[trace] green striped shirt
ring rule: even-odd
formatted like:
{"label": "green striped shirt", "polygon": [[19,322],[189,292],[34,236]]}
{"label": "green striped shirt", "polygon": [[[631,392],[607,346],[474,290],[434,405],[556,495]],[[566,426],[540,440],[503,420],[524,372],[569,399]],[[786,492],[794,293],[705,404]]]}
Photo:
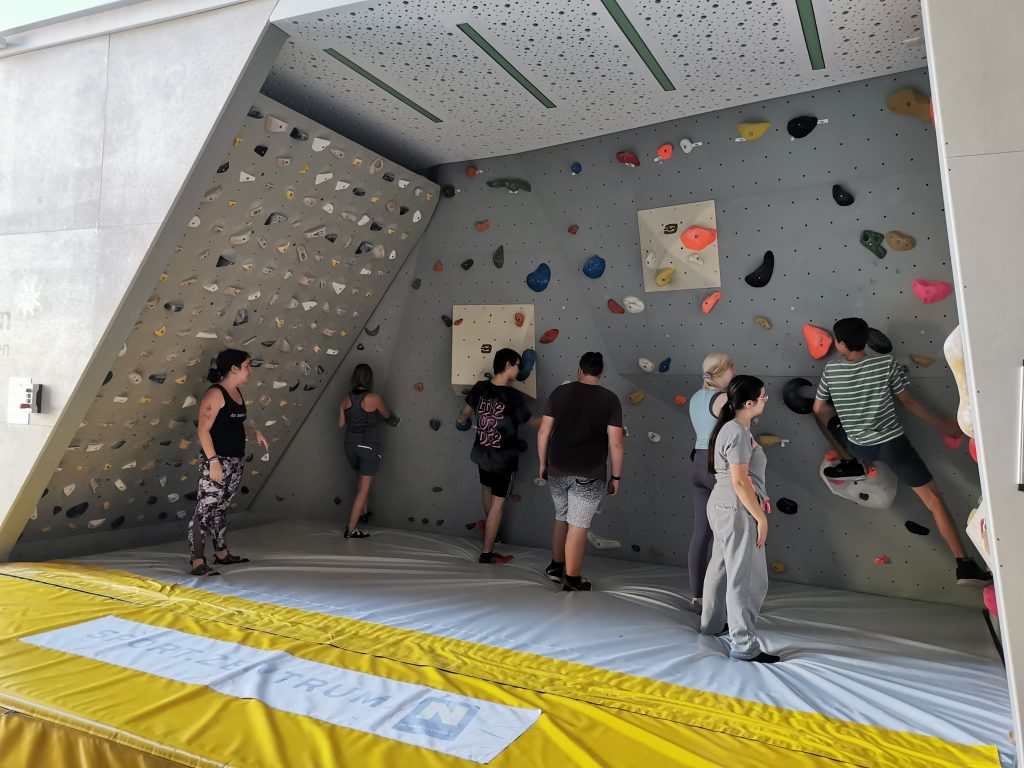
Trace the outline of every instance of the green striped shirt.
{"label": "green striped shirt", "polygon": [[875,357],[868,357],[856,362],[838,360],[827,363],[815,395],[818,400],[831,400],[850,441],[864,446],[881,444],[903,435],[903,430],[896,416],[894,398],[908,387],[909,379],[905,368],[897,363],[891,354]]}

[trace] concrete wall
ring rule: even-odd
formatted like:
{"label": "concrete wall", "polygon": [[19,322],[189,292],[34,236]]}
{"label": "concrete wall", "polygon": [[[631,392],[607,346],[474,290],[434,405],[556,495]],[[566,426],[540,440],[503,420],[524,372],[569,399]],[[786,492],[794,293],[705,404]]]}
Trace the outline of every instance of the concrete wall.
{"label": "concrete wall", "polygon": [[[692,522],[689,453],[694,439],[685,408],[674,404],[675,394],[689,396],[699,385],[700,361],[713,348],[733,354],[740,370],[767,378],[771,401],[756,430],[792,440],[788,447],[769,448],[769,479],[773,494],[798,501],[797,516],[773,515],[767,555],[787,566],[783,579],[937,601],[980,604],[978,591],[955,587],[952,558],[911,490],[902,488],[892,509],[874,512],[832,495],[816,474],[826,446],[810,417],[799,417],[782,406],[781,389],[795,375],[817,380],[824,363],[810,359],[801,334],[804,322],[829,329],[836,317],[862,315],[891,338],[899,360],[910,366],[914,390],[922,401],[948,416],[956,410],[956,386],[942,358],[942,342],[958,321],[953,298],[925,307],[910,292],[912,279],[951,280],[934,134],[929,124],[887,111],[884,100],[891,91],[908,85],[927,92],[927,73],[918,71],[733,109],[530,153],[479,162],[482,174],[469,179],[462,164],[438,168],[438,180],[463,190],[441,204],[419,250],[370,320],[382,330],[350,356],[322,402],[257,505],[278,503],[341,519],[351,499],[351,484],[332,417],[353,364],[366,361],[377,367],[382,390],[404,419],[396,431],[387,431],[386,463],[370,502],[378,524],[462,534],[481,515],[477,477],[468,459],[470,439],[451,428],[460,403],[448,389],[451,334],[440,319],[456,304],[534,302],[538,335],[553,327],[561,331],[555,343],[539,346],[537,413],[551,388],[575,375],[577,357],[588,349],[601,350],[609,363],[605,382],[623,398],[637,387],[648,391],[641,405],[624,405],[629,436],[622,494],[595,523],[595,532],[623,542],[613,557],[684,565]],[[635,211],[715,198],[724,297],[708,316],[698,308],[706,290],[644,294]],[[951,452],[932,429],[905,414],[906,429],[938,479],[956,518],[963,522],[978,496],[977,469],[964,446]],[[529,481],[537,461],[533,447],[524,459],[504,533],[509,543],[545,546],[550,531],[550,498]],[[905,231],[918,239],[916,248],[877,259],[857,241],[864,229]],[[775,274],[766,288],[752,288],[743,281],[769,248],[776,254]],[[801,113],[829,119],[803,140],[790,141],[785,122]],[[735,143],[737,121],[769,119],[774,127],[757,142]],[[552,284],[540,295],[528,290],[524,277],[542,261],[552,266]],[[648,305],[642,314],[612,315],[605,302],[639,295]],[[513,195],[484,183],[501,177],[526,178],[534,190]],[[607,272],[597,281],[582,276],[580,266],[593,253],[608,260]],[[673,360],[668,374],[646,375],[636,366],[638,357]],[[851,207],[837,207],[830,191],[839,182],[857,197]],[[619,149],[639,154],[642,166],[633,170],[614,161]],[[668,141],[676,146],[673,159],[653,164],[654,149]],[[903,525],[912,520],[933,529],[928,537],[913,536]],[[910,352],[938,358],[927,370],[910,363]],[[688,155],[679,151],[682,137],[705,142]],[[496,270],[490,255],[503,244],[506,266]],[[774,325],[769,331],[752,322],[759,314]],[[486,218],[492,227],[479,233],[473,223]],[[439,433],[428,427],[431,417],[444,422]],[[584,165],[580,176],[569,174],[574,160]],[[660,432],[661,443],[648,442],[647,431]],[[475,264],[466,272],[458,265],[470,257]],[[874,565],[883,554],[893,562]]]}
{"label": "concrete wall", "polygon": [[197,199],[202,190],[186,188],[194,166],[212,162],[203,149],[219,140],[214,129],[222,115],[234,113],[233,126],[246,111],[284,37],[266,24],[273,2],[258,0],[219,10],[24,53],[11,49],[0,61],[0,86],[6,105],[0,121],[0,256],[6,273],[0,289],[0,392],[6,402],[7,379],[26,375],[45,386],[44,411],[28,426],[0,425],[0,557],[8,553],[62,455],[147,294],[132,289],[140,277],[148,283],[171,255],[153,249],[177,199]]}

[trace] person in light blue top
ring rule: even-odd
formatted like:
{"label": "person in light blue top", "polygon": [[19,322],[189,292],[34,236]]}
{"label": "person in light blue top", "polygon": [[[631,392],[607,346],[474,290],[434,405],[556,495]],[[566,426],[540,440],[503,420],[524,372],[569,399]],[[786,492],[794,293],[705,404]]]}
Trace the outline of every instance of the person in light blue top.
{"label": "person in light blue top", "polygon": [[689,402],[689,414],[696,436],[695,449],[690,453],[693,464],[692,481],[694,492],[693,510],[694,524],[688,552],[688,570],[691,592],[691,611],[701,613],[703,589],[713,536],[707,514],[707,503],[715,483],[714,475],[708,469],[707,451],[709,438],[715,426],[725,399],[725,391],[735,374],[734,360],[724,353],[712,352],[703,361],[703,387],[692,395]]}

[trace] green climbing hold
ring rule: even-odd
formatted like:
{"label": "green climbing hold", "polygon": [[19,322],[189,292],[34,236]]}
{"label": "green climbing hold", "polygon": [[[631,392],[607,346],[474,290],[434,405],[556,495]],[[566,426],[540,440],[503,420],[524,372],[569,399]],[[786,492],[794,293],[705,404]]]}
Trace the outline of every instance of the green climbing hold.
{"label": "green climbing hold", "polygon": [[503,244],[496,249],[497,250],[493,253],[492,260],[496,268],[501,269],[504,264],[504,251]]}
{"label": "green climbing hold", "polygon": [[488,186],[494,188],[505,188],[511,193],[517,193],[521,191],[533,191],[529,182],[521,179],[499,178],[487,182]]}
{"label": "green climbing hold", "polygon": [[880,259],[886,256],[887,251],[883,245],[884,237],[881,233],[869,230],[865,230],[861,232],[860,243],[867,249]]}

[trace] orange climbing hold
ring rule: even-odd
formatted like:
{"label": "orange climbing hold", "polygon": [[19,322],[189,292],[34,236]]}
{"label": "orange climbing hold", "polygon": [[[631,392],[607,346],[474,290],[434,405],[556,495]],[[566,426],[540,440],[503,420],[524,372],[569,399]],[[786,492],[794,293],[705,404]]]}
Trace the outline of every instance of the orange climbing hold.
{"label": "orange climbing hold", "polygon": [[516,327],[523,327],[525,321],[525,317],[524,313],[520,312],[516,312],[514,318],[515,323]]}
{"label": "orange climbing hold", "polygon": [[891,560],[885,555],[881,555],[874,559],[874,564],[879,565],[883,565],[890,564]]}
{"label": "orange climbing hold", "polygon": [[663,161],[671,159],[673,152],[673,145],[670,143],[665,144],[658,148],[657,153],[658,158]]}
{"label": "orange climbing hold", "polygon": [[480,171],[476,166],[470,165],[465,168],[465,172],[468,177],[475,177]]}
{"label": "orange climbing hold", "polygon": [[459,326],[463,323],[463,319],[459,318],[461,319],[458,319],[454,320],[453,325],[455,326]]}
{"label": "orange climbing hold", "polygon": [[825,454],[824,459],[825,462],[833,462],[838,460],[841,458],[839,452],[831,450]]}
{"label": "orange climbing hold", "polygon": [[703,299],[701,305],[701,309],[704,314],[709,314],[722,297],[722,291],[715,291]]}
{"label": "orange climbing hold", "polygon": [[974,438],[970,438],[969,443],[969,452],[972,458],[976,463],[978,462],[977,447],[976,442]]}
{"label": "orange climbing hold", "polygon": [[538,342],[542,344],[547,344],[552,342],[558,337],[559,333],[558,329],[549,329],[543,333]]}
{"label": "orange climbing hold", "polygon": [[716,241],[717,237],[717,230],[693,225],[685,230],[680,236],[681,241],[685,247],[691,250],[698,251],[702,250]]}
{"label": "orange climbing hold", "polygon": [[806,323],[803,327],[803,333],[810,355],[815,359],[820,359],[824,357],[829,353],[833,340],[831,335],[826,331]]}
{"label": "orange climbing hold", "polygon": [[682,395],[677,395],[674,399],[675,404],[681,406],[686,404],[687,400],[686,396]]}
{"label": "orange climbing hold", "polygon": [[414,385],[415,390],[421,393],[424,389],[424,384],[421,382],[419,382]]}
{"label": "orange climbing hold", "polygon": [[433,266],[433,271],[438,272],[444,271],[443,270],[444,266],[442,262],[438,259]]}
{"label": "orange climbing hold", "polygon": [[483,232],[489,229],[491,225],[490,220],[483,220],[475,222],[475,227],[478,232]]}

